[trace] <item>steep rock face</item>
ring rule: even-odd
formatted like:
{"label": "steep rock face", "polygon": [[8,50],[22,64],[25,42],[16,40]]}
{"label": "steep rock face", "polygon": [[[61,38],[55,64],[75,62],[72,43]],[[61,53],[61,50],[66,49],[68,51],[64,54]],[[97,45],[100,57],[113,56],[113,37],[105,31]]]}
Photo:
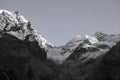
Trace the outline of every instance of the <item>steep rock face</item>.
{"label": "steep rock face", "polygon": [[27,21],[24,17],[18,14],[18,12],[13,12],[13,13],[8,11],[2,10],[0,10],[0,80],[49,80],[56,80],[57,76],[56,78],[57,73],[56,70],[58,71],[56,66],[53,67],[53,63],[51,61],[47,60],[47,54],[46,52],[49,47],[52,47],[52,45],[40,35],[36,32],[36,30],[32,28],[31,23]]}
{"label": "steep rock face", "polygon": [[8,34],[4,34],[0,39],[0,61],[1,73],[0,71],[1,78],[0,76],[1,80],[9,80],[10,77],[10,80],[18,80],[23,79],[21,80],[26,80],[26,77],[24,77],[25,72],[26,68],[26,64],[29,62],[29,58],[30,54],[27,48],[24,43],[15,37]]}
{"label": "steep rock face", "polygon": [[24,17],[19,14],[19,12],[12,12],[4,10],[0,10],[0,32],[1,34],[6,33],[10,34],[17,37],[18,39],[22,40],[26,39],[24,38],[29,35],[28,40],[31,41],[37,41],[40,47],[45,48],[46,50],[46,52],[48,48],[53,47],[55,46],[53,45],[40,35],[38,33],[32,26],[30,22],[25,19]]}
{"label": "steep rock face", "polygon": [[45,49],[40,47],[37,41],[31,41],[33,42],[29,41],[29,36],[30,35],[26,36],[24,42],[30,53],[35,56],[39,57],[43,60],[47,59],[47,55]]}
{"label": "steep rock face", "polygon": [[[30,63],[32,63],[32,59],[35,59],[36,61],[40,61],[39,62],[47,59],[45,50],[39,47],[38,43],[36,42],[32,42],[22,41],[15,37],[11,35],[6,33],[7,34],[3,34],[0,38],[0,65],[3,69],[6,68],[9,72],[9,70],[14,72],[16,73],[12,73],[15,75],[15,74],[19,74],[22,78],[26,78],[25,80],[27,79],[25,76],[25,75],[27,72],[27,68],[30,67],[31,67],[34,72],[35,67],[34,68],[30,66],[34,65]],[[16,77],[20,80],[19,76],[16,75]],[[31,73],[31,74],[35,74],[35,72]],[[13,75],[11,74],[7,73],[9,74],[7,75]],[[15,79],[13,80],[17,80],[18,79]],[[38,70],[40,69],[38,68],[37,68]],[[23,74],[24,76],[24,77],[22,76]],[[13,76],[12,76],[13,78],[15,77]],[[33,75],[32,79],[34,77]],[[35,65],[35,60],[34,63]]]}

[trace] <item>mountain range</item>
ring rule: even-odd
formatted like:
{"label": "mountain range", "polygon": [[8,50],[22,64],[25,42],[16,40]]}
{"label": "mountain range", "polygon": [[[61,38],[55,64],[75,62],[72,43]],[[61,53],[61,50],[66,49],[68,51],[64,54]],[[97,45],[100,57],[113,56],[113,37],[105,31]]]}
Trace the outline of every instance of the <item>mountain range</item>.
{"label": "mountain range", "polygon": [[34,29],[30,21],[26,20],[18,11],[14,12],[5,10],[0,10],[0,80],[120,80],[120,61],[119,63],[120,57],[120,34],[108,34],[101,32],[97,32],[91,36],[86,35],[82,36],[78,35],[72,39],[67,43],[64,45],[58,47],[54,45],[48,41]]}

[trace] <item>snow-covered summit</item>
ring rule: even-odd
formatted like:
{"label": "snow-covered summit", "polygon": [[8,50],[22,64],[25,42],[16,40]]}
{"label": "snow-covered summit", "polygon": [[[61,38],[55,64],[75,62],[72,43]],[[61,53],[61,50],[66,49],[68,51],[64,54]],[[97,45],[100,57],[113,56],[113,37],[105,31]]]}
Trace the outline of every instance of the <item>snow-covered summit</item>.
{"label": "snow-covered summit", "polygon": [[58,48],[54,48],[54,49],[48,51],[48,58],[56,59],[62,61],[63,61],[72,54],[75,49],[81,44],[82,44],[82,47],[88,48],[89,47],[93,47],[93,43],[94,44],[98,43],[98,41],[95,37],[91,37],[87,35],[83,36],[76,35],[78,36],[73,37],[69,42],[62,47]]}
{"label": "snow-covered summit", "polygon": [[74,51],[76,47],[81,43],[82,43],[85,37],[86,36],[82,36],[76,35],[78,36],[73,37],[68,43],[61,47],[56,47],[52,49],[49,49],[48,54],[47,52],[47,57],[51,59],[58,60],[61,62],[63,61],[68,57],[70,56],[68,55],[71,55],[73,51],[73,49]]}
{"label": "snow-covered summit", "polygon": [[37,41],[41,47],[46,49],[50,47],[54,47],[54,45],[53,45],[40,35],[38,33],[33,27],[29,21],[25,19],[22,15],[20,15],[18,11],[14,12],[9,11],[5,10],[0,10],[0,36],[2,36],[2,34],[7,33],[8,33],[20,39],[20,40],[24,40],[25,38],[25,37],[29,36],[29,40],[32,41]]}
{"label": "snow-covered summit", "polygon": [[[77,51],[78,49],[78,53],[80,53],[79,51],[83,49],[83,47],[86,51],[86,53],[84,53],[80,59],[88,56],[90,58],[96,58],[96,57],[101,55],[105,53],[106,52],[119,41],[120,41],[120,36],[119,34],[115,35],[111,35],[100,32],[96,32],[94,35],[90,36],[86,35],[84,36],[80,36],[78,35],[74,37],[66,44],[62,47],[58,48],[55,48],[49,51],[48,52],[48,58],[56,59],[62,61],[66,60],[70,55],[74,54],[75,50]],[[76,56],[78,55],[73,55]]]}
{"label": "snow-covered summit", "polygon": [[68,50],[72,51],[79,45],[84,43],[85,44],[94,44],[100,42],[96,39],[97,38],[93,36],[91,37],[87,35],[83,36],[78,36],[77,34],[77,36],[70,40],[63,48],[63,50]]}
{"label": "snow-covered summit", "polygon": [[91,37],[87,35],[86,34],[86,39],[92,44],[100,42],[96,39],[96,37],[92,36],[94,37]]}
{"label": "snow-covered summit", "polygon": [[93,35],[100,41],[104,41],[113,42],[117,43],[116,42],[120,41],[120,34],[115,34],[117,35],[112,34],[108,34],[98,31],[100,32],[97,32]]}
{"label": "snow-covered summit", "polygon": [[120,41],[120,35],[118,34],[115,35],[107,34],[101,32],[97,32],[92,36],[90,36],[86,35],[85,38],[82,43],[77,46],[74,50],[74,52],[66,59],[68,60],[72,60],[72,59],[76,60],[77,58],[78,62],[80,59],[80,61],[83,60],[82,62],[84,62],[90,59],[96,58],[104,54],[109,50],[119,41]]}

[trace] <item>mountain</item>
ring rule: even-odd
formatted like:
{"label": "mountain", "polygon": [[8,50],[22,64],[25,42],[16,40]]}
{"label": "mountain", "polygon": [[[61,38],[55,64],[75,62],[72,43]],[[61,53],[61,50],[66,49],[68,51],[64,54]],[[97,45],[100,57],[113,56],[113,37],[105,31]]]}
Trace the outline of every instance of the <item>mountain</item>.
{"label": "mountain", "polygon": [[57,66],[51,61],[47,59],[47,52],[48,48],[54,47],[49,42],[40,35],[39,35],[35,29],[33,29],[31,23],[28,21],[22,16],[17,12],[13,12],[4,10],[0,10],[0,80],[45,80],[49,79],[50,80],[56,80],[58,74]]}
{"label": "mountain", "polygon": [[98,56],[95,58],[91,58],[87,60],[84,61],[84,59],[80,60],[80,59],[75,61],[75,60],[73,61],[69,61],[68,63],[68,61],[63,63],[64,69],[63,67],[62,74],[64,78],[63,80],[120,80],[120,61],[119,63],[120,57],[120,41],[118,42],[109,50],[103,54]]}
{"label": "mountain", "polygon": [[95,65],[97,66],[93,66],[90,72],[88,72],[86,78],[93,80],[99,79],[100,80],[112,80],[110,79],[115,80],[119,80],[120,78],[120,72],[119,74],[120,70],[120,61],[119,63],[120,57],[120,42],[119,42],[114,46],[103,56],[100,57],[102,58],[97,58],[93,65],[97,64]]}
{"label": "mountain", "polygon": [[66,45],[59,47],[54,47],[54,48],[49,50],[47,54],[48,58],[51,58],[55,60],[59,60],[60,62],[69,61],[81,60],[84,59],[84,61],[85,61],[91,58],[95,58],[106,53],[108,51],[109,51],[111,47],[115,45],[119,40],[120,42],[120,34],[115,35],[111,34],[111,35],[100,32],[96,32],[93,36],[89,36],[87,35],[83,36],[79,36],[79,35],[70,40]]}
{"label": "mountain", "polygon": [[83,36],[77,36],[72,38],[67,44],[57,47],[52,44],[49,42],[44,38],[33,28],[32,24],[28,21],[22,16],[20,14],[18,11],[14,12],[4,10],[0,10],[0,80],[120,80],[120,34],[116,34],[116,35],[112,34],[108,34],[100,32],[96,32],[94,35],[90,36],[87,35]]}
{"label": "mountain", "polygon": [[61,68],[61,72],[60,76],[61,76],[60,80],[119,80],[120,78],[119,69],[120,71],[119,64],[120,66],[119,59],[119,52],[120,48],[119,44],[120,38],[120,34],[116,34],[116,35],[111,34],[111,35],[100,32],[96,32],[93,36],[87,36],[89,35],[83,36],[77,36],[75,37],[71,40],[65,45],[60,47],[56,47],[56,48],[50,50],[49,55],[46,56],[50,56],[48,58],[55,60],[55,62],[59,63],[62,65]]}
{"label": "mountain", "polygon": [[14,12],[12,12],[4,10],[0,10],[0,30],[1,34],[6,33],[10,34],[17,37],[18,39],[23,40],[24,40],[26,36],[30,36],[28,37],[29,39],[29,41],[36,41],[38,42],[40,47],[45,48],[46,50],[50,47],[54,47],[54,45],[53,45],[44,38],[39,34],[38,33],[32,26],[30,22],[26,20],[23,16],[20,15],[18,11]]}
{"label": "mountain", "polygon": [[115,43],[120,41],[120,34],[115,35],[113,34],[109,35],[105,33],[99,32],[97,32],[93,35],[100,41],[104,41],[111,42],[115,42]]}
{"label": "mountain", "polygon": [[[48,58],[51,58],[56,60],[57,59],[61,61],[63,61],[72,54],[74,50],[78,47],[78,45],[83,43],[86,38],[87,40],[88,36],[87,35],[85,36],[81,36],[77,35],[77,36],[71,39],[68,43],[63,46],[59,47],[54,47],[54,48],[49,50],[48,53]],[[95,39],[96,41],[98,40],[96,39]],[[93,39],[94,39],[94,38],[93,37]]]}
{"label": "mountain", "polygon": [[99,57],[99,56],[104,54],[111,49],[111,47],[115,45],[119,40],[120,42],[120,35],[119,34],[117,35],[111,35],[105,34],[101,32],[96,32],[93,37],[86,36],[86,40],[85,38],[82,43],[77,46],[74,51],[67,59],[67,60],[71,60],[72,58],[72,61],[77,59],[79,60],[83,60],[84,58],[84,61],[89,60],[87,59],[94,58]]}
{"label": "mountain", "polygon": [[62,73],[61,73],[63,78],[61,79],[64,80],[120,80],[120,75],[119,71],[120,69],[119,65],[120,65],[119,61],[120,55],[119,56],[120,50],[120,36],[119,34],[115,35],[111,35],[100,32],[96,32],[93,36],[85,36],[85,38],[83,40],[73,51],[62,63]]}

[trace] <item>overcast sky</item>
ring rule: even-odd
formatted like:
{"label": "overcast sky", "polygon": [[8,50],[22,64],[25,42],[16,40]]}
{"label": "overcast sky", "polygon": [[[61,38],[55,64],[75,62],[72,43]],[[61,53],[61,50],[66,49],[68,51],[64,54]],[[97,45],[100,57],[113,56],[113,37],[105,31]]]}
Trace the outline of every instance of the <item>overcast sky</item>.
{"label": "overcast sky", "polygon": [[21,14],[29,20],[31,21],[31,22],[41,35],[43,36],[49,41],[56,45],[60,45],[64,44],[68,41],[74,36],[79,35],[83,35],[87,34],[89,35],[93,34],[97,31],[101,31],[107,33],[116,33],[114,34],[120,33],[120,0],[0,0],[0,9],[3,9],[15,11],[20,11]]}

